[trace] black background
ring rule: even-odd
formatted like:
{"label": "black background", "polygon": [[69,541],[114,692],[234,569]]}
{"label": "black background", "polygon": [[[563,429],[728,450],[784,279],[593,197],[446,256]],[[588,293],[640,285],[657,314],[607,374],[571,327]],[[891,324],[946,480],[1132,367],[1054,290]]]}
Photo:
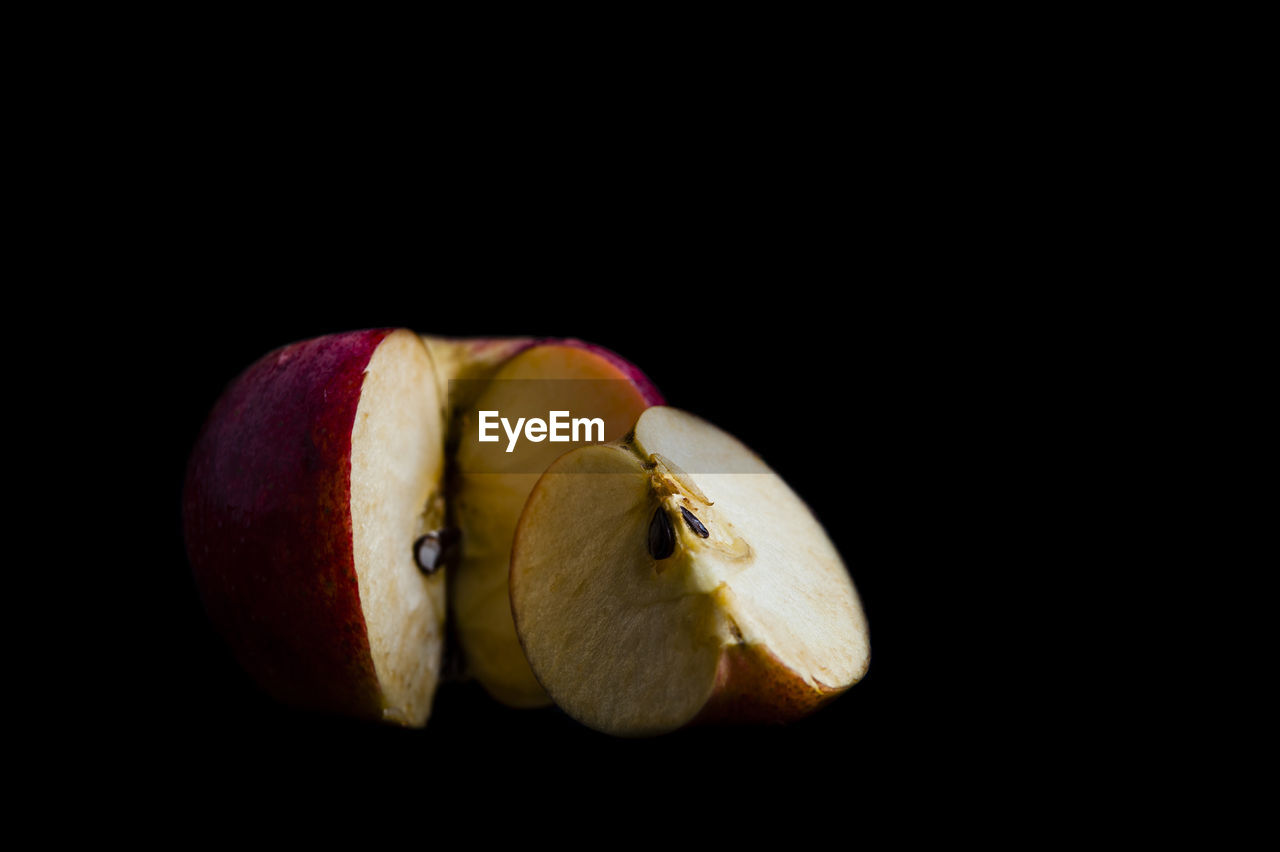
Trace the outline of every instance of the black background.
{"label": "black background", "polygon": [[[418,50],[326,71],[343,45],[317,44],[323,60],[256,70],[222,47],[183,70],[185,41],[173,38],[164,60],[138,59],[125,79],[95,67],[41,107],[71,126],[33,124],[33,142],[51,159],[26,212],[41,271],[24,291],[57,303],[35,314],[16,302],[12,322],[41,341],[12,362],[19,378],[53,386],[70,432],[55,449],[71,462],[44,476],[47,492],[24,502],[57,523],[66,588],[20,604],[38,623],[24,641],[43,644],[68,621],[63,601],[76,597],[93,611],[67,653],[39,664],[51,682],[19,708],[54,719],[69,753],[41,761],[49,792],[102,802],[133,826],[179,807],[189,829],[269,814],[313,833],[339,821],[405,828],[414,847],[461,828],[468,844],[498,833],[555,839],[610,817],[601,845],[644,832],[670,845],[686,836],[685,818],[720,835],[780,829],[798,844],[832,831],[860,843],[874,825],[902,838],[1002,825],[1010,806],[1040,795],[1021,765],[1047,766],[1080,719],[1050,727],[1041,711],[1067,696],[1089,665],[1049,667],[1055,685],[1047,698],[1024,690],[1037,668],[1029,626],[1071,571],[1057,534],[1030,536],[1043,517],[1044,465],[1063,445],[1019,443],[1070,412],[1023,404],[1045,382],[1030,354],[1065,306],[1107,316],[1109,302],[1080,295],[1069,255],[1090,238],[1088,217],[1062,224],[1042,212],[1073,193],[1054,183],[1075,154],[1043,151],[1059,120],[1023,124],[1035,91],[995,97],[1020,70],[987,58],[995,85],[969,85],[961,63],[920,64],[912,51],[804,50],[794,65],[753,43],[741,68],[704,67],[687,87],[678,68],[657,88],[637,69],[622,91],[567,60],[553,82],[510,68],[478,93],[465,85],[483,60],[418,67]],[[646,371],[668,400],[738,435],[788,481],[824,523],[853,574],[871,625],[872,662],[866,679],[811,717],[784,727],[696,729],[639,741],[600,736],[557,712],[504,709],[472,684],[443,684],[427,728],[407,731],[277,707],[241,673],[203,615],[181,540],[180,494],[185,463],[203,418],[230,379],[269,349],[310,336],[382,325],[451,336],[569,336],[608,346]],[[49,382],[48,348],[66,356]],[[1107,694],[1086,697],[1104,718]]]}

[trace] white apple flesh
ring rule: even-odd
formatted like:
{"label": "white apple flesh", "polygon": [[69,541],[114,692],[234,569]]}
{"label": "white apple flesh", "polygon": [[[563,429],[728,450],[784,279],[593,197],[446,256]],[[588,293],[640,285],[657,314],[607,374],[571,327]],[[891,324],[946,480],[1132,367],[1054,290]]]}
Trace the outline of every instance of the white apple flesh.
{"label": "white apple flesh", "polygon": [[558,706],[582,723],[606,733],[630,736],[660,734],[697,721],[728,719],[787,721],[805,715],[864,677],[871,655],[866,620],[849,572],[816,517],[784,481],[737,439],[690,414],[657,406],[642,413],[632,433],[616,443],[580,448],[557,459],[540,478],[529,496],[516,529],[510,566],[510,600],[516,630],[534,674]]}

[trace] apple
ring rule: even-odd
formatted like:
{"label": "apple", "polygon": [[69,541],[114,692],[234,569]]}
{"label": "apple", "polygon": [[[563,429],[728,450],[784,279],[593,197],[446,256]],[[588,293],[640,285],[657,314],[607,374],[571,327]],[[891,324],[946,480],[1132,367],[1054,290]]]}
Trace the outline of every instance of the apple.
{"label": "apple", "polygon": [[440,668],[447,603],[444,573],[433,560],[434,533],[444,525],[445,405],[431,352],[418,335],[406,330],[379,329],[337,334],[287,345],[264,356],[233,381],[211,411],[190,456],[183,494],[184,534],[193,575],[211,621],[248,673],[275,699],[300,707],[420,727],[428,718]]}
{"label": "apple", "polygon": [[661,405],[643,411],[630,434],[610,444],[583,447],[559,457],[536,482],[519,517],[510,562],[510,602],[516,631],[533,673],[559,707],[592,729],[623,736],[653,735],[709,720],[790,721],[810,712],[862,679],[871,659],[867,623],[850,574],[823,528],[799,496],[737,438],[690,414]]}
{"label": "apple", "polygon": [[[467,671],[497,700],[514,707],[540,707],[551,702],[530,669],[516,633],[511,613],[508,580],[512,539],[526,499],[543,471],[558,456],[590,441],[611,441],[622,436],[646,407],[663,402],[660,394],[640,370],[611,351],[576,340],[540,340],[507,359],[498,370],[486,374],[478,392],[471,393],[454,420],[455,450],[451,480],[451,517],[461,533],[460,558],[450,578],[450,600],[456,633]],[[590,434],[579,432],[577,441],[556,441],[527,434],[513,443],[507,430],[521,419],[546,421],[550,413],[560,411],[603,421],[602,427]],[[492,442],[478,440],[481,412],[497,412],[509,421]],[[554,524],[562,530],[572,525],[572,520],[562,519]],[[455,382],[455,389],[470,383]]]}
{"label": "apple", "polygon": [[512,535],[525,498],[542,470],[555,456],[581,443],[525,443],[518,452],[491,454],[492,445],[471,441],[476,411],[490,407],[518,417],[562,409],[604,418],[616,438],[646,406],[662,399],[640,371],[610,351],[574,340],[455,339],[384,329],[331,335],[286,346],[263,357],[232,382],[208,417],[189,460],[183,503],[184,529],[192,571],[210,619],[244,668],[273,697],[296,706],[414,726],[425,725],[439,676],[452,589],[460,644],[471,673],[497,698],[515,706],[541,706],[549,701],[527,667],[512,624],[506,583]]}

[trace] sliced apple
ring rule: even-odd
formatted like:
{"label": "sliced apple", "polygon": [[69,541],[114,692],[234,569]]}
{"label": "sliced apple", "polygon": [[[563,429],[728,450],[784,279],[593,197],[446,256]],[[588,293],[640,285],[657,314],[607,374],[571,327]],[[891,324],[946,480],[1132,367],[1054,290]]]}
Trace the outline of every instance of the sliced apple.
{"label": "sliced apple", "polygon": [[[601,418],[604,423],[603,441],[619,438],[647,406],[663,401],[654,387],[638,369],[608,350],[571,340],[542,342],[515,355],[491,376],[456,419],[457,436],[451,513],[461,533],[461,559],[449,582],[455,629],[468,670],[494,698],[514,707],[535,707],[549,704],[548,697],[529,669],[512,622],[508,582],[512,538],[525,501],[540,475],[556,457],[587,442],[587,433],[579,432],[579,440],[566,443],[520,439],[511,453],[508,435],[500,428],[500,441],[488,443],[478,441],[477,411],[497,411],[513,425],[521,418],[547,419],[551,411],[569,411],[574,418]],[[602,440],[598,430],[589,439]]]}
{"label": "sliced apple", "polygon": [[820,523],[787,484],[737,439],[692,415],[668,407],[652,407],[640,416],[632,433],[616,443],[580,448],[555,460],[531,491],[516,529],[510,567],[510,595],[516,630],[534,674],[558,706],[587,726],[615,735],[649,735],[670,731],[696,721],[726,719],[788,721],[808,713],[863,678],[871,658],[866,620],[848,571]]}
{"label": "sliced apple", "polygon": [[453,338],[434,335],[420,335],[433,360],[439,397],[444,407],[445,422],[452,428],[456,415],[474,400],[474,396],[503,364],[521,351],[535,344],[535,339],[520,337],[498,338]]}
{"label": "sliced apple", "polygon": [[434,363],[423,341],[411,331],[382,329],[339,334],[292,344],[268,354],[234,380],[212,410],[192,452],[183,494],[184,527],[190,564],[210,618],[246,670],[274,698],[302,707],[417,726],[427,721],[439,673],[446,603],[444,570],[427,576],[414,559],[415,541],[443,525],[444,416]]}

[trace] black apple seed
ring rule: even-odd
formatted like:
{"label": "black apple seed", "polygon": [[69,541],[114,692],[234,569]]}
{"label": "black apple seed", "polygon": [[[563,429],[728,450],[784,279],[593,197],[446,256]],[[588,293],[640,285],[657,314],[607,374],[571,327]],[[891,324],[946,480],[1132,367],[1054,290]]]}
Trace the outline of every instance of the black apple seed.
{"label": "black apple seed", "polygon": [[680,510],[687,525],[693,532],[703,538],[709,538],[709,532],[706,528],[693,513],[681,505]]}
{"label": "black apple seed", "polygon": [[657,560],[662,560],[671,556],[675,548],[675,531],[667,514],[661,506],[656,509],[651,521],[648,533],[648,549],[652,557]]}

